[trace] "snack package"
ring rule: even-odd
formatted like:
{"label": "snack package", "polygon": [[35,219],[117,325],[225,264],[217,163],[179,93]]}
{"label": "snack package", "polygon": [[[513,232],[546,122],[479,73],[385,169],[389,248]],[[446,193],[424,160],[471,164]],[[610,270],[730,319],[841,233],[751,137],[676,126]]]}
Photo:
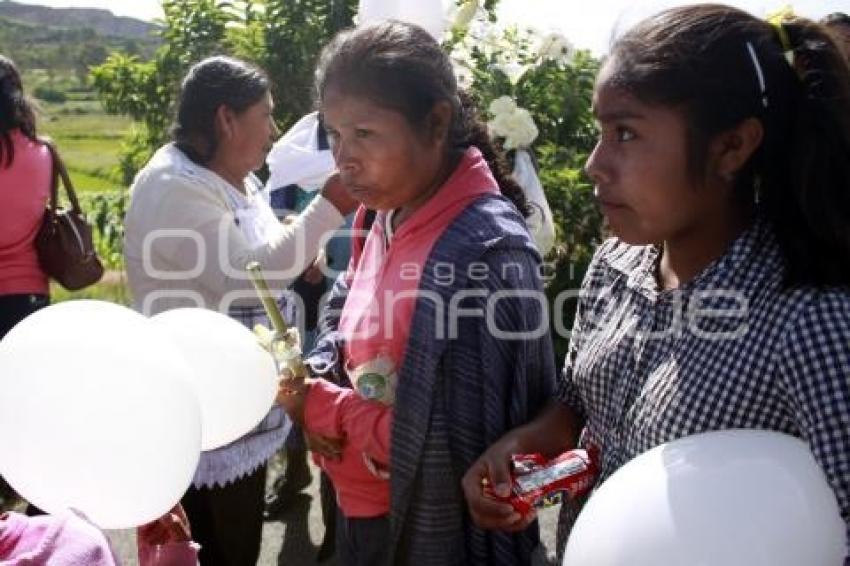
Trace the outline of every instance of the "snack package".
{"label": "snack package", "polygon": [[512,459],[512,479],[511,494],[506,497],[499,497],[493,492],[492,487],[486,479],[484,489],[486,494],[495,499],[509,502],[520,515],[525,516],[535,507],[546,507],[563,502],[564,498],[572,499],[588,493],[594,485],[598,472],[597,466],[586,450],[576,448],[548,461],[541,454],[514,455]]}

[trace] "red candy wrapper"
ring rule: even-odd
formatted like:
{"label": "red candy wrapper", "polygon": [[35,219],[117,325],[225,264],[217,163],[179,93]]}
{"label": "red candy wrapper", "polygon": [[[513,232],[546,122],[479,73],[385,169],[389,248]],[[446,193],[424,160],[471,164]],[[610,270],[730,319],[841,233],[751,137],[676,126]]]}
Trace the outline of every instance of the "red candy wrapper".
{"label": "red candy wrapper", "polygon": [[595,483],[598,471],[595,461],[589,456],[587,450],[576,449],[564,453],[548,461],[539,454],[513,455],[512,460],[512,477],[511,494],[506,497],[499,497],[494,493],[490,484],[485,480],[484,490],[487,495],[496,499],[509,502],[520,515],[525,516],[535,507],[546,507],[560,503],[566,498],[572,499],[588,493]]}

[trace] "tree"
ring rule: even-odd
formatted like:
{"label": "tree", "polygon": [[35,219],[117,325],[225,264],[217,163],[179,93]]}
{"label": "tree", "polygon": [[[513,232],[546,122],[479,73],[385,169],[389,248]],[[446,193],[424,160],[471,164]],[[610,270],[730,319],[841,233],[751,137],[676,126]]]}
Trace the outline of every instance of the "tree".
{"label": "tree", "polygon": [[74,59],[74,70],[79,83],[81,87],[85,87],[90,71],[91,67],[95,66],[104,62],[108,56],[108,51],[103,45],[95,41],[88,41],[79,47],[78,55]]}
{"label": "tree", "polygon": [[341,29],[351,26],[357,7],[357,0],[271,0],[267,3],[265,24],[266,28],[266,50],[263,64],[275,79],[273,94],[276,101],[276,116],[282,128],[286,129],[312,108],[314,95],[313,90],[314,69],[321,50]]}

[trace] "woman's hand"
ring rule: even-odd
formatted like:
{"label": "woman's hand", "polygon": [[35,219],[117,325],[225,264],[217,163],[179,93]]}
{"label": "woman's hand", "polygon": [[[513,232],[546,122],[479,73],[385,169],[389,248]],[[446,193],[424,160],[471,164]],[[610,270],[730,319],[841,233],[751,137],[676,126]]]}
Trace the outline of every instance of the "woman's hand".
{"label": "woman's hand", "polygon": [[276,399],[277,403],[282,407],[293,421],[303,428],[304,418],[304,408],[307,394],[312,384],[315,380],[311,378],[302,376],[294,376],[289,370],[284,370],[280,375],[279,387]]}
{"label": "woman's hand", "polygon": [[493,486],[493,490],[500,498],[510,495],[511,484],[510,469],[512,455],[521,453],[515,434],[509,433],[490,447],[467,471],[462,480],[462,486],[472,519],[480,528],[512,532],[524,530],[536,517],[536,513],[532,512],[523,517],[508,502],[500,501],[484,493],[484,484],[488,483]]}
{"label": "woman's hand", "polygon": [[360,203],[352,198],[341,182],[340,177],[338,173],[334,173],[326,182],[321,190],[321,194],[336,207],[341,214],[345,216],[356,210]]}
{"label": "woman's hand", "polygon": [[294,376],[287,369],[280,374],[279,390],[277,396],[277,402],[285,410],[292,420],[304,430],[308,449],[329,460],[338,461],[341,457],[345,442],[344,438],[331,437],[307,432],[304,426],[304,409],[307,392],[317,379],[300,376]]}
{"label": "woman's hand", "polygon": [[186,542],[191,541],[191,534],[189,520],[179,502],[174,508],[160,518],[137,529],[137,542],[140,547],[144,545],[151,546],[163,545],[176,542]]}
{"label": "woman's hand", "polygon": [[499,501],[485,494],[483,490],[483,484],[485,480],[491,484],[496,495],[502,497],[510,496],[511,482],[510,472],[512,455],[518,454],[539,453],[547,457],[552,457],[576,446],[584,422],[576,411],[561,402],[553,402],[534,420],[509,432],[484,452],[465,474],[462,481],[463,490],[473,520],[480,528],[509,531],[519,531],[525,529],[536,517],[534,511],[523,518],[507,503]]}
{"label": "woman's hand", "polygon": [[305,433],[307,448],[311,451],[316,453],[326,459],[333,461],[339,461],[342,457],[342,452],[345,445],[345,439]]}

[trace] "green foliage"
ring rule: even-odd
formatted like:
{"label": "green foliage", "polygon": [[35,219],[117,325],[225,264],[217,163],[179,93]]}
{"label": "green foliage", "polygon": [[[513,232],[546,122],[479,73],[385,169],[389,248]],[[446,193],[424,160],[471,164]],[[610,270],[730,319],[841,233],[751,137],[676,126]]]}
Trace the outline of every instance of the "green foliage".
{"label": "green foliage", "polygon": [[68,300],[90,299],[110,302],[127,306],[131,305],[131,296],[124,272],[116,271],[107,271],[101,281],[94,285],[78,291],[68,291],[52,281],[50,287],[51,302],[56,303]]}
{"label": "green foliage", "polygon": [[38,134],[49,137],[55,141],[65,162],[75,186],[79,192],[111,190],[122,185],[122,178],[119,171],[119,149],[121,141],[130,128],[130,120],[122,116],[112,116],[105,114],[99,102],[95,100],[85,100],[91,93],[66,91],[68,99],[64,104],[46,103],[39,104]]}
{"label": "green foliage", "polygon": [[[142,40],[100,35],[88,28],[69,29],[18,22],[0,17],[0,52],[13,59],[22,72],[34,69],[46,69],[50,75],[72,72],[78,85],[85,84],[90,67],[102,63],[110,51],[121,49],[132,49],[137,53],[145,53],[149,54],[153,52],[153,40]],[[50,86],[62,90],[58,85],[52,84]]]}
{"label": "green foliage", "polygon": [[[539,177],[554,217],[557,236],[556,245],[547,258],[550,277],[546,291],[553,303],[558,293],[579,288],[585,272],[602,233],[602,218],[594,201],[591,184],[583,172],[584,163],[596,140],[596,130],[590,109],[593,85],[600,64],[587,51],[573,51],[563,38],[555,35],[543,36],[535,32],[514,27],[500,28],[494,25],[489,13],[481,11],[467,29],[455,30],[447,46],[451,51],[460,83],[473,93],[487,116],[490,103],[503,96],[509,96],[521,107],[529,111],[540,134],[530,149],[536,159]],[[575,304],[566,303],[556,316],[562,316],[561,327],[571,328]],[[555,336],[556,353],[561,361],[568,347],[565,337]]]}
{"label": "green foliage", "polygon": [[282,129],[286,129],[313,107],[313,80],[315,66],[321,49],[341,29],[350,26],[357,7],[357,0],[269,0],[266,4],[265,30],[266,48],[262,63],[275,79],[273,92],[276,102],[276,117]]}
{"label": "green foliage", "polygon": [[128,202],[128,195],[125,191],[118,192],[111,190],[102,192],[90,192],[80,195],[81,205],[93,227],[95,248],[105,267],[110,270],[118,270],[123,268],[123,261],[122,250],[124,230],[124,219]]}
{"label": "green foliage", "polygon": [[93,84],[108,112],[127,114],[141,124],[125,140],[121,163],[125,183],[130,184],[137,163],[143,163],[167,138],[180,81],[191,65],[207,55],[231,52],[227,37],[227,27],[236,20],[230,4],[220,4],[213,0],[163,0],[164,26],[160,32],[162,44],[151,61],[141,61],[137,56],[119,52],[111,54],[103,64],[92,69]]}
{"label": "green foliage", "polygon": [[33,95],[39,99],[47,102],[62,103],[67,100],[67,96],[64,91],[59,90],[45,86],[38,86],[33,91]]}

